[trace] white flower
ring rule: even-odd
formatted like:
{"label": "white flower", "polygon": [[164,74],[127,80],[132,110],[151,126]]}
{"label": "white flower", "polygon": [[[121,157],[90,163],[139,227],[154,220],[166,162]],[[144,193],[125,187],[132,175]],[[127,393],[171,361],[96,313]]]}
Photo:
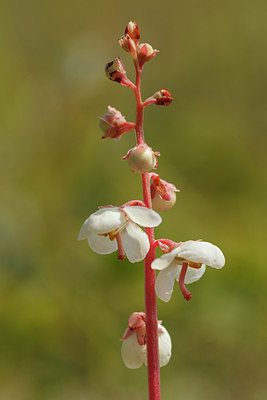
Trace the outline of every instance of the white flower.
{"label": "white flower", "polygon": [[180,289],[187,300],[191,299],[191,293],[188,292],[183,283],[190,284],[200,279],[206,270],[206,265],[219,269],[223,267],[225,263],[225,259],[221,250],[216,246],[208,242],[196,241],[188,241],[181,244],[177,247],[153,261],[151,268],[154,269],[160,270],[156,282],[156,287],[155,287],[157,295],[160,299],[166,302],[170,300],[172,294],[175,278],[179,283]]}
{"label": "white flower", "polygon": [[161,217],[154,211],[146,207],[140,206],[127,206],[123,207],[108,207],[102,208],[90,215],[88,219],[84,223],[79,233],[78,240],[88,239],[89,245],[94,252],[101,254],[109,254],[118,250],[118,259],[124,259],[126,254],[130,262],[134,263],[144,259],[150,247],[149,241],[147,235],[137,224],[146,227],[153,227],[158,226],[161,222]]}
{"label": "white flower", "polygon": [[[127,328],[122,338],[122,343],[121,352],[123,361],[127,368],[134,369],[141,367],[143,363],[147,365],[146,331],[145,318],[145,313],[133,313],[128,322],[129,329]],[[159,357],[159,363],[160,367],[165,366],[169,362],[171,355],[171,349],[172,345],[170,336],[165,327],[158,321],[158,335]]]}

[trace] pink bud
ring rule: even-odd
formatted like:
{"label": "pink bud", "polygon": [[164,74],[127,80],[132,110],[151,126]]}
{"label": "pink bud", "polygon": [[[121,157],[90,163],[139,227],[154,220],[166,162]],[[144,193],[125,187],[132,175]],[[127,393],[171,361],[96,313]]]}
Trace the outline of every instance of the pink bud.
{"label": "pink bud", "polygon": [[130,38],[134,41],[136,45],[138,44],[140,37],[140,31],[138,26],[136,22],[134,21],[130,21],[127,25],[125,31],[125,35],[127,35],[128,34]]}
{"label": "pink bud", "polygon": [[136,59],[137,55],[136,45],[134,41],[132,40],[128,34],[124,38],[123,35],[119,41],[120,46],[126,51],[130,53],[131,54],[133,59]]}
{"label": "pink bud", "polygon": [[152,207],[160,211],[164,211],[168,210],[174,206],[176,201],[176,193],[174,193],[179,191],[173,184],[169,183],[164,180],[160,179],[159,175],[156,174],[151,172],[150,177],[152,179],[151,188]]}
{"label": "pink bud", "polygon": [[124,64],[120,58],[121,57],[117,57],[116,59],[106,64],[105,69],[106,74],[109,79],[117,82],[120,83],[123,76],[126,76],[126,70]]}
{"label": "pink bud", "polygon": [[113,81],[120,83],[122,85],[133,88],[136,86],[127,78],[126,74],[126,70],[123,61],[119,58],[121,57],[117,57],[116,59],[106,64],[105,68],[105,72],[108,78]]}
{"label": "pink bud", "polygon": [[153,56],[154,57],[157,52],[159,52],[159,50],[154,50],[151,45],[147,43],[142,43],[144,44],[140,44],[138,50],[138,59],[141,67],[145,62],[146,62],[150,60]]}
{"label": "pink bud", "polygon": [[120,139],[121,135],[135,128],[135,124],[130,122],[127,122],[124,116],[119,111],[114,108],[110,106],[108,106],[108,113],[104,114],[100,119],[100,126],[101,130],[105,133],[102,137],[102,139],[109,137],[117,141]]}
{"label": "pink bud", "polygon": [[169,91],[165,89],[161,89],[161,90],[155,93],[152,97],[153,98],[156,100],[155,104],[158,105],[162,105],[169,106],[173,100]]}

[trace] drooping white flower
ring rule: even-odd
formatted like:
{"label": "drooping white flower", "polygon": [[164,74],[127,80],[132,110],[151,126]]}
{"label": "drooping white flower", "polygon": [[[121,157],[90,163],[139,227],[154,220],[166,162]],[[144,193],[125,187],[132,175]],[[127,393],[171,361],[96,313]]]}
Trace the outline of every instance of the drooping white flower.
{"label": "drooping white flower", "polygon": [[184,283],[189,284],[199,280],[205,272],[207,265],[220,270],[225,264],[225,259],[221,250],[216,246],[208,242],[196,241],[188,241],[180,244],[172,250],[153,261],[151,268],[156,269],[160,271],[157,277],[155,289],[158,297],[167,303],[170,299],[173,291],[174,281],[177,280],[185,299],[190,300],[192,296],[187,290],[184,285]]}
{"label": "drooping white flower", "polygon": [[147,235],[138,225],[145,227],[153,227],[158,226],[161,222],[161,217],[154,211],[146,207],[140,206],[124,206],[120,207],[106,207],[102,208],[90,215],[84,223],[79,233],[78,240],[88,239],[89,247],[98,254],[109,254],[118,250],[118,259],[124,259],[126,254],[130,262],[134,263],[144,259],[150,247],[149,241]]}
{"label": "drooping white flower", "polygon": [[[128,327],[125,332],[122,338],[122,343],[121,352],[123,361],[127,368],[134,369],[141,367],[143,363],[147,365],[146,331],[145,316],[143,312],[136,312],[131,315],[128,321]],[[171,351],[172,345],[170,336],[165,327],[161,325],[161,321],[158,321],[158,335],[159,357],[159,363],[160,367],[165,366],[169,362],[171,355]]]}

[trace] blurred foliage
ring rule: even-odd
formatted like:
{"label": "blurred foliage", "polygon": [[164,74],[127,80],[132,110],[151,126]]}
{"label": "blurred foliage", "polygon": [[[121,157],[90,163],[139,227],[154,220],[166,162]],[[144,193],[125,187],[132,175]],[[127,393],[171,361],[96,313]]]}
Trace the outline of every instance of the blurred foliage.
{"label": "blurred foliage", "polygon": [[130,120],[134,120],[134,99],[129,90],[107,80],[103,71],[105,63],[120,55],[129,67],[129,76],[133,76],[132,65],[116,42],[129,19],[136,19],[141,29],[142,39],[161,51],[145,68],[143,84],[143,99],[161,88],[169,88],[175,100],[170,107],[152,107],[146,110],[145,129],[147,140],[154,150],[161,151],[159,174],[180,187],[176,207],[166,214],[156,233],[158,237],[168,237],[177,241],[201,238],[219,245],[226,255],[227,266],[219,272],[209,268],[201,281],[192,285],[193,299],[188,303],[184,301],[177,287],[170,304],[158,302],[159,315],[172,336],[173,356],[169,365],[161,369],[163,398],[170,400],[223,400],[227,399],[260,400],[267,397],[266,378],[267,323],[266,318],[267,269],[263,250],[266,244],[266,36],[266,3],[262,0],[213,1],[209,0],[115,2],[62,1],[4,0],[1,4],[0,44],[1,56],[0,72],[1,200],[0,214],[1,252],[0,285],[0,398],[4,400],[61,400],[146,399],[146,373],[144,367],[135,371],[126,370],[120,358],[120,339],[130,314],[144,309],[142,263],[117,262],[115,255],[101,257],[91,251],[85,242],[75,241],[81,224],[99,205],[118,204],[141,197],[140,177],[132,174],[121,158],[134,143],[133,133],[124,136],[118,144],[109,140],[101,141],[97,117],[105,113],[108,103],[116,107]]}

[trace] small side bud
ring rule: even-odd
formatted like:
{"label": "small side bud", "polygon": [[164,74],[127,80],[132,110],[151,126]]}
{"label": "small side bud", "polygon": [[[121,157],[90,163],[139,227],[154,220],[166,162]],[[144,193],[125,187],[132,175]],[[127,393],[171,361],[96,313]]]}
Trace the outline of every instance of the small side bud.
{"label": "small side bud", "polygon": [[134,87],[134,84],[127,78],[126,74],[126,70],[123,62],[120,57],[117,57],[116,59],[106,64],[105,69],[106,76],[111,80],[117,82],[122,85],[130,87]]}
{"label": "small side bud", "polygon": [[140,44],[138,50],[137,55],[138,53],[138,60],[141,67],[145,62],[149,61],[152,57],[154,57],[157,52],[159,52],[159,50],[154,50],[151,45],[147,43],[142,43],[144,44]]}
{"label": "small side bud", "polygon": [[122,48],[127,52],[129,52],[134,60],[136,59],[137,55],[136,45],[134,41],[132,40],[128,34],[124,37],[122,36],[120,40],[119,38],[119,43]]}
{"label": "small side bud", "polygon": [[139,43],[140,35],[140,31],[138,26],[136,22],[134,21],[130,21],[127,25],[125,31],[125,35],[127,35],[128,34],[130,38],[134,41],[136,45]]}
{"label": "small side bud", "polygon": [[170,93],[167,89],[161,89],[161,90],[155,93],[154,94],[154,95],[145,100],[144,105],[145,106],[147,106],[153,104],[160,105],[169,106],[173,100]]}
{"label": "small side bud", "polygon": [[173,184],[169,183],[162,179],[160,179],[159,175],[151,172],[150,177],[153,180],[150,187],[151,191],[152,205],[154,209],[161,211],[167,211],[175,205],[176,201],[176,192],[180,192]]}
{"label": "small side bud", "polygon": [[123,159],[127,159],[127,161],[132,171],[138,173],[143,174],[148,172],[152,170],[153,169],[157,168],[158,163],[157,162],[156,155],[159,155],[159,153],[155,153],[151,148],[144,144],[137,146],[130,150],[129,150],[127,154]]}
{"label": "small side bud", "polygon": [[105,68],[105,72],[107,76],[110,80],[117,81],[115,82],[121,83],[121,81],[122,77],[126,76],[126,70],[123,61],[119,58],[121,57],[117,57],[116,59],[106,64]]}
{"label": "small side bud", "polygon": [[102,139],[109,137],[117,141],[120,139],[121,135],[135,128],[135,124],[130,122],[127,122],[124,116],[119,111],[114,108],[110,106],[108,106],[108,112],[102,116],[100,118],[100,127],[104,134],[102,137]]}
{"label": "small side bud", "polygon": [[169,91],[165,89],[161,89],[161,90],[155,93],[152,97],[153,98],[156,100],[155,104],[158,105],[162,105],[169,106],[173,100]]}

